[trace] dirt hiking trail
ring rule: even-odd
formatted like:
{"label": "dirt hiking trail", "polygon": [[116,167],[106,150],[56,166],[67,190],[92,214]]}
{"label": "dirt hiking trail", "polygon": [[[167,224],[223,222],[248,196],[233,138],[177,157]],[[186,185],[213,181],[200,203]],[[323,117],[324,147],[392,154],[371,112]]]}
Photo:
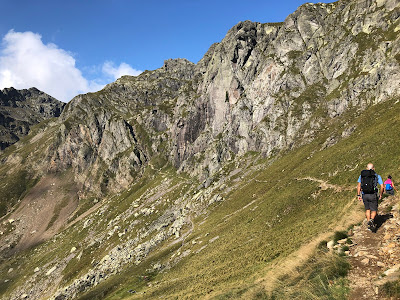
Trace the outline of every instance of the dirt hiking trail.
{"label": "dirt hiking trail", "polygon": [[[384,198],[378,209],[378,215],[376,219],[377,227],[376,233],[372,232],[368,230],[365,221],[360,225],[353,228],[350,238],[353,242],[348,253],[351,269],[348,276],[351,290],[349,300],[368,299],[391,299],[382,292],[382,287],[386,282],[398,280],[400,276],[400,234],[399,199],[391,195],[390,197]],[[394,300],[400,298],[390,298]]]}

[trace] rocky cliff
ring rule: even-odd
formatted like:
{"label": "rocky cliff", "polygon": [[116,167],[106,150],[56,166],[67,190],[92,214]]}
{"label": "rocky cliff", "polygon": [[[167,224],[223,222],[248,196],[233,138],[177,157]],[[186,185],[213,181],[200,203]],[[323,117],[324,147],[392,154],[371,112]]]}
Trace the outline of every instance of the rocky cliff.
{"label": "rocky cliff", "polygon": [[23,136],[28,134],[31,126],[49,118],[58,117],[61,113],[65,104],[46,94],[34,88],[19,90],[12,88],[7,88],[3,90],[0,90],[0,150],[2,150],[18,141]]}
{"label": "rocky cliff", "polygon": [[[145,72],[136,77],[124,76],[98,92],[78,96],[65,106],[60,118],[39,127],[13,149],[1,156],[0,191],[7,196],[0,238],[1,270],[9,270],[10,281],[4,283],[6,295],[14,299],[22,297],[67,299],[76,297],[99,298],[114,292],[120,297],[128,297],[128,285],[140,289],[142,297],[150,289],[153,297],[165,296],[194,298],[207,295],[220,296],[221,291],[231,291],[242,285],[249,289],[254,283],[253,279],[263,277],[276,259],[284,259],[309,239],[331,227],[337,215],[345,217],[351,205],[349,200],[353,193],[350,184],[364,161],[372,157],[384,161],[397,156],[396,135],[381,144],[380,131],[400,127],[398,118],[400,85],[399,0],[342,0],[331,4],[304,4],[282,22],[262,24],[245,21],[234,26],[220,43],[214,44],[197,64],[181,59],[167,60],[160,69]],[[318,185],[320,178],[335,184]],[[393,164],[384,171],[396,172]],[[160,281],[150,282],[157,272]]]}
{"label": "rocky cliff", "polygon": [[[197,65],[182,59],[166,61],[163,67],[154,71],[148,71],[137,77],[124,76],[97,93],[78,96],[70,102],[63,115],[59,138],[48,152],[57,170],[73,165],[86,179],[97,173],[97,179],[105,174],[100,167],[100,163],[105,164],[107,171],[112,173],[115,180],[103,179],[103,190],[107,185],[124,186],[133,180],[134,174],[154,154],[162,154],[178,168],[199,176],[204,182],[222,167],[222,163],[250,151],[258,151],[267,156],[306,143],[332,119],[352,109],[361,111],[371,104],[389,100],[399,93],[399,12],[398,1],[341,1],[329,4],[305,4],[281,23],[268,24],[241,22],[231,29],[220,43],[213,45]],[[85,188],[99,191],[99,186],[89,180]],[[97,167],[87,170],[94,162]]]}

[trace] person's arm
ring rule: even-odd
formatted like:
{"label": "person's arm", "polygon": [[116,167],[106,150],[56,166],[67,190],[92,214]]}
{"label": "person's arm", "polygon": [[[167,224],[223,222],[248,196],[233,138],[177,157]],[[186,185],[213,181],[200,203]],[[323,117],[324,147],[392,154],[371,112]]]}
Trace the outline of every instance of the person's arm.
{"label": "person's arm", "polygon": [[383,184],[381,184],[380,187],[380,194],[379,199],[381,199],[383,195],[385,189],[385,185]]}
{"label": "person's arm", "polygon": [[357,184],[357,197],[360,202],[362,200],[361,193],[361,184],[359,181]]}
{"label": "person's arm", "polygon": [[394,184],[393,179],[392,182],[392,186],[395,191],[398,192],[398,191]]}

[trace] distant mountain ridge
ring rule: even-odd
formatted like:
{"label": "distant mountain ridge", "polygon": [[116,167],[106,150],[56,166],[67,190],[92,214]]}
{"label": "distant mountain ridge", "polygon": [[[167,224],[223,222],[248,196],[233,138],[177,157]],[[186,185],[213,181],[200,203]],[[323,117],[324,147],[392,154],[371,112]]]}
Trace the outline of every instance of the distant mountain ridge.
{"label": "distant mountain ridge", "polygon": [[23,136],[28,134],[31,126],[47,119],[60,116],[65,104],[51,96],[35,88],[18,90],[13,88],[6,88],[0,91],[0,150],[2,150],[18,141]]}

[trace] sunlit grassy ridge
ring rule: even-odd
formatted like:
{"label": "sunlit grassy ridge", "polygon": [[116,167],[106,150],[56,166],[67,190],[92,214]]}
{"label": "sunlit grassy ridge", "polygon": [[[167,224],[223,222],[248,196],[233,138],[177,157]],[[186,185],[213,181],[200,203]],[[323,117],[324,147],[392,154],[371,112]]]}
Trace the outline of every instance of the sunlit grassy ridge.
{"label": "sunlit grassy ridge", "polygon": [[[239,297],[248,290],[254,288],[254,282],[268,272],[273,262],[282,261],[302,245],[320,233],[328,231],[334,226],[341,215],[353,207],[355,182],[361,169],[370,161],[374,162],[379,173],[383,176],[389,173],[395,178],[399,177],[400,150],[397,146],[400,133],[399,103],[393,100],[373,106],[360,115],[355,108],[341,118],[330,122],[326,129],[322,130],[314,141],[298,149],[286,152],[273,160],[260,158],[256,155],[250,155],[238,166],[243,170],[224,183],[234,189],[222,189],[221,194],[225,200],[221,203],[215,204],[208,214],[193,217],[194,229],[182,245],[169,247],[165,244],[158,253],[152,255],[144,265],[151,266],[151,262],[167,263],[183,253],[188,254],[171,268],[158,273],[152,273],[149,283],[138,280],[146,273],[146,268],[130,266],[123,277],[101,284],[90,292],[87,297],[106,297],[112,299],[121,299],[126,297],[175,298],[222,297],[222,298]],[[303,178],[312,177],[326,181],[337,186],[338,190],[331,189],[321,190],[318,183]],[[337,137],[338,143],[320,151],[327,138],[332,136]],[[352,126],[356,128],[350,137],[342,137],[342,131]],[[128,294],[129,289],[135,290],[137,294]],[[225,170],[226,174],[233,170],[233,166]],[[267,294],[260,293],[262,298]],[[309,290],[313,285],[305,287]],[[337,293],[344,292],[341,288]]]}
{"label": "sunlit grassy ridge", "polygon": [[[294,150],[288,150],[272,158],[264,158],[255,152],[229,163],[216,177],[216,185],[207,199],[219,193],[225,200],[213,204],[207,209],[193,210],[190,215],[194,228],[188,224],[183,227],[181,234],[189,233],[183,240],[174,244],[174,236],[165,240],[139,264],[127,264],[120,272],[81,295],[81,299],[123,299],[128,297],[139,298],[201,298],[205,297],[221,299],[246,297],[250,293],[255,299],[268,297],[266,291],[255,282],[273,269],[277,262],[282,262],[301,246],[323,232],[330,232],[345,212],[353,208],[355,182],[360,171],[368,161],[374,162],[379,173],[384,177],[388,172],[395,178],[399,178],[400,151],[396,144],[400,136],[400,105],[395,99],[371,107],[360,115],[355,107],[340,118],[330,120],[327,126],[318,133],[312,142]],[[184,174],[178,174],[163,158],[155,157],[143,173],[141,179],[124,192],[106,198],[92,214],[70,226],[51,240],[1,264],[1,271],[4,275],[11,266],[15,271],[9,275],[10,281],[0,283],[0,290],[5,297],[19,286],[23,286],[27,276],[39,280],[47,270],[56,265],[59,271],[59,286],[66,286],[85,274],[114,247],[141,234],[177,201],[188,201],[198,193],[198,182]],[[339,262],[334,258],[326,258],[316,252],[314,261],[303,269],[305,274],[303,279],[289,277],[278,282],[287,287],[286,292],[274,292],[273,297],[280,299],[290,296],[310,293],[330,297],[335,293],[346,293],[346,282],[338,279],[337,289],[324,289],[325,279],[324,274],[305,275],[316,265],[328,260],[333,269]],[[113,233],[108,239],[103,235],[114,227],[111,221],[119,217],[118,226],[130,229],[121,237]],[[129,214],[123,217],[133,206],[154,207],[153,214],[136,216]],[[94,197],[80,202],[79,215],[97,204]],[[335,188],[322,189],[313,178],[332,184]],[[329,148],[323,148],[326,139],[334,137],[338,142]],[[342,137],[342,132],[351,127],[356,129],[349,137]],[[71,247],[76,247],[79,254],[69,258]],[[33,273],[36,266],[41,266],[42,275]],[[156,262],[167,268],[154,269]],[[310,285],[305,278],[316,278]],[[90,218],[89,226],[82,226]],[[151,238],[153,232],[141,242]]]}

